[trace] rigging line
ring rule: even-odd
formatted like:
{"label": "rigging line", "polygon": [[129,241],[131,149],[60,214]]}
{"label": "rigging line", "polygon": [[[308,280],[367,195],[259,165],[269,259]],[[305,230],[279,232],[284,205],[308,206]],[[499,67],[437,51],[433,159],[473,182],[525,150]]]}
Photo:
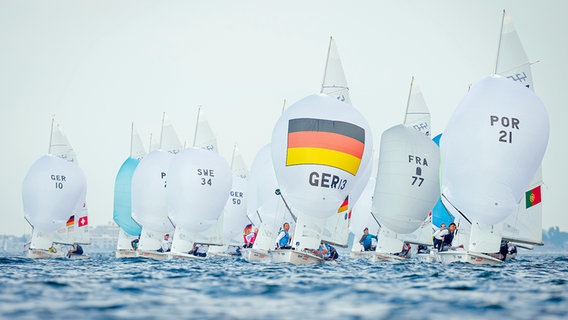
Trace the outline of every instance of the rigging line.
{"label": "rigging line", "polygon": [[442,197],[444,197],[449,204],[459,213],[460,213],[460,214],[468,223],[472,224],[472,223],[465,215],[465,214],[452,204],[447,197],[443,194],[442,193]]}
{"label": "rigging line", "polygon": [[278,188],[276,194],[280,196],[282,199],[288,211],[292,217],[295,223],[296,221],[297,223],[297,218],[293,213],[286,201],[281,192]]}

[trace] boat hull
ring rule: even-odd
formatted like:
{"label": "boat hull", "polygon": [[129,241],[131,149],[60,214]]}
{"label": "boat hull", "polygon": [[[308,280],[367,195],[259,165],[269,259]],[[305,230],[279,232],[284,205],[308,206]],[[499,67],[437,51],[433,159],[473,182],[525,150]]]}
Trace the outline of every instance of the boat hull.
{"label": "boat hull", "polygon": [[434,252],[435,259],[440,262],[444,264],[448,264],[456,262],[468,263],[478,265],[501,265],[502,261],[498,259],[485,254],[473,252],[462,250],[456,250],[454,251]]}
{"label": "boat hull", "polygon": [[181,253],[169,252],[168,255],[168,259],[206,259],[207,257],[208,256],[203,257],[199,256],[196,256],[192,254],[185,253]]}
{"label": "boat hull", "polygon": [[242,248],[241,251],[242,258],[248,262],[267,261],[271,261],[271,255],[268,251],[259,249],[249,248]]}
{"label": "boat hull", "polygon": [[64,252],[51,252],[47,250],[41,249],[28,249],[26,252],[26,256],[27,258],[38,259],[44,259],[61,258],[65,257],[63,253]]}
{"label": "boat hull", "polygon": [[270,253],[272,262],[277,263],[291,263],[297,265],[306,265],[323,263],[323,259],[311,253],[294,250],[271,250]]}
{"label": "boat hull", "polygon": [[153,251],[145,251],[137,250],[137,256],[139,257],[152,259],[157,260],[166,260],[169,258],[168,253]]}
{"label": "boat hull", "polygon": [[138,257],[137,252],[134,250],[116,250],[115,253],[115,257],[118,258],[134,258]]}

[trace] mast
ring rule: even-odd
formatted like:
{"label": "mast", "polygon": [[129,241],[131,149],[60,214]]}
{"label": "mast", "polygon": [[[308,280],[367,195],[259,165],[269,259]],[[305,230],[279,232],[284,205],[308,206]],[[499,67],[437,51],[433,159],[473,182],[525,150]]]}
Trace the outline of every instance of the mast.
{"label": "mast", "polygon": [[412,92],[412,88],[414,81],[414,76],[412,76],[409,92],[407,102],[406,110],[403,123],[406,124],[406,120],[407,120],[409,106]]}
{"label": "mast", "polygon": [[50,136],[48,151],[48,154],[51,154],[52,138],[53,134],[54,120],[55,115],[52,115],[51,129]]}
{"label": "mast", "polygon": [[[284,99],[282,107],[281,114],[283,113],[286,105],[286,99]],[[322,90],[323,92],[323,88],[322,86]]]}
{"label": "mast", "polygon": [[201,106],[198,106],[198,113],[196,123],[194,135],[193,145],[191,146],[195,147],[197,134],[199,121]]}
{"label": "mast", "polygon": [[492,73],[497,74],[498,63],[500,50],[501,43],[503,30],[505,14],[506,14],[505,10],[503,8],[502,18],[501,29],[499,35],[499,40],[497,49],[497,53],[494,71],[494,72]]}
{"label": "mast", "polygon": [[231,162],[230,166],[231,168],[231,172],[233,169],[233,167],[235,155],[237,147],[237,145],[235,142],[232,154]]}
{"label": "mast", "polygon": [[331,35],[330,38],[327,55],[326,60],[322,82],[320,93],[323,93],[325,82],[327,70],[328,65],[329,61],[329,57],[332,43],[333,39]]}
{"label": "mast", "polygon": [[160,141],[160,149],[162,148],[163,138],[163,133],[165,118],[166,114],[167,113],[163,112],[162,122],[161,126]]}
{"label": "mast", "polygon": [[131,127],[131,134],[130,153],[130,157],[132,157],[133,153],[133,143],[134,135],[133,137],[134,131],[134,122],[132,122]]}

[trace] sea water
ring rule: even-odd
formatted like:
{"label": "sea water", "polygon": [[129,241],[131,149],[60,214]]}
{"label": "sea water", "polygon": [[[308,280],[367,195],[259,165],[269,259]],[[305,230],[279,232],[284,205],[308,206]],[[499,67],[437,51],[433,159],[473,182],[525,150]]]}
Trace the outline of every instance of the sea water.
{"label": "sea water", "polygon": [[516,260],[509,261],[500,266],[478,266],[460,263],[447,265],[420,262],[413,259],[399,263],[385,262],[374,263],[364,260],[340,257],[337,264],[302,266],[283,264],[256,264],[233,258],[209,257],[205,260],[182,260],[156,261],[139,258],[117,260],[111,253],[91,254],[91,259],[79,260],[62,259],[34,260],[18,256],[0,256],[0,317],[7,319],[268,319],[531,319],[568,319],[568,254],[522,254]]}

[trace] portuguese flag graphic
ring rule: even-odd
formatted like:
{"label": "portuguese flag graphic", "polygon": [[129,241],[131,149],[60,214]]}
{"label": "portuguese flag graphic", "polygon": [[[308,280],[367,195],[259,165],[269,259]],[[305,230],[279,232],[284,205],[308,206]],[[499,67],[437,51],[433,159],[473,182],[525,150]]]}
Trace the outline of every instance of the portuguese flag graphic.
{"label": "portuguese flag graphic", "polygon": [[324,165],[340,169],[355,175],[358,171],[363,153],[365,142],[365,130],[358,126],[347,122],[307,118],[289,119],[288,134],[288,140],[286,164],[288,166],[307,164],[313,164]]}
{"label": "portuguese flag graphic", "polygon": [[526,208],[529,208],[541,202],[541,186],[538,186],[534,188],[533,189],[526,192]]}

